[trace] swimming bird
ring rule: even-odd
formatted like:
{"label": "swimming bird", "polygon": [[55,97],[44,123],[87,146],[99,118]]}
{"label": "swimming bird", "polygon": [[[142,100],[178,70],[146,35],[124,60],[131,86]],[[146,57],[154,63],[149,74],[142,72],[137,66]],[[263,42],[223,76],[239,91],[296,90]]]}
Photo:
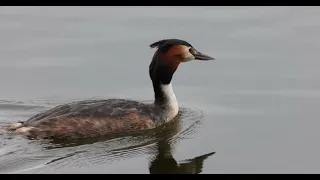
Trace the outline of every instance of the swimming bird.
{"label": "swimming bird", "polygon": [[154,54],[151,62],[149,66],[149,75],[152,82],[154,93],[154,101],[151,103],[144,103],[136,101],[123,99],[83,100],[60,105],[35,115],[24,122],[19,122],[11,125],[8,129],[18,134],[37,139],[49,139],[47,138],[60,139],[69,138],[73,139],[103,136],[110,134],[133,132],[153,129],[173,120],[178,113],[179,107],[176,97],[172,88],[172,78],[180,63],[188,62],[194,60],[200,60],[205,61],[212,60],[215,58],[200,52],[185,40],[177,39],[164,39],[153,43],[149,46],[157,49]]}

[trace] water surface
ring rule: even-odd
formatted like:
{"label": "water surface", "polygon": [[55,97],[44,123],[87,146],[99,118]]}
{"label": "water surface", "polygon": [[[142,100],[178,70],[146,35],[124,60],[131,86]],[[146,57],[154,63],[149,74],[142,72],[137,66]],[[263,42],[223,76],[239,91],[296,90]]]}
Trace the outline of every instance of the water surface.
{"label": "water surface", "polygon": [[200,51],[216,57],[216,61],[206,62],[190,62],[180,66],[173,79],[173,87],[182,108],[176,124],[171,126],[159,134],[150,134],[143,136],[116,138],[56,147],[44,142],[28,140],[16,135],[0,132],[0,173],[189,173],[319,173],[320,159],[318,154],[320,150],[319,139],[320,75],[319,71],[320,23],[318,19],[320,12],[319,7],[0,7],[0,123],[6,124],[26,119],[37,113],[59,104],[77,100],[96,98],[125,98],[146,101],[153,100],[153,92],[147,69],[155,49],[149,49],[149,44],[164,38],[180,38],[188,41]]}

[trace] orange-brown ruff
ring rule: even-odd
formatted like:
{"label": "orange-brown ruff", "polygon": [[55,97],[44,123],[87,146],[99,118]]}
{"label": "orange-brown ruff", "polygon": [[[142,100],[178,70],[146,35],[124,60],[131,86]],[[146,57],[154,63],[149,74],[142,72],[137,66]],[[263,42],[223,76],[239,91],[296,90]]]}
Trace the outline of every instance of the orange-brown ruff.
{"label": "orange-brown ruff", "polygon": [[152,129],[172,120],[178,113],[178,103],[172,89],[171,82],[172,77],[180,62],[185,62],[196,59],[201,60],[211,60],[212,58],[197,51],[190,44],[185,41],[177,39],[166,39],[151,44],[150,47],[159,47],[156,52],[149,67],[149,74],[153,84],[155,99],[154,103],[146,104],[135,101],[120,99],[94,100],[90,100],[74,102],[58,106],[54,108],[38,114],[24,122],[13,124],[8,130],[33,138],[55,138],[59,139],[68,138],[81,138],[103,136],[110,134],[129,132]]}

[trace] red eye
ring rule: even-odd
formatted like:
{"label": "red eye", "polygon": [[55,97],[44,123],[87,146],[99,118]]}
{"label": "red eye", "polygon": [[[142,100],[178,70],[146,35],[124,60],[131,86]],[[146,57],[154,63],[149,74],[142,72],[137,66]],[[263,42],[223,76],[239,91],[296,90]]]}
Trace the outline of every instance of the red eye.
{"label": "red eye", "polygon": [[191,54],[195,54],[196,52],[194,48],[190,48],[189,51]]}

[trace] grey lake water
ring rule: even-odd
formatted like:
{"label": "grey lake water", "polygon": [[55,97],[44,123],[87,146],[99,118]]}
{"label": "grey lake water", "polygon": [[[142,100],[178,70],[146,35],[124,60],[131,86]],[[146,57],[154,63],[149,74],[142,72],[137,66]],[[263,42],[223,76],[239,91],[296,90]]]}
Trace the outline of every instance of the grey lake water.
{"label": "grey lake water", "polygon": [[320,60],[320,7],[314,7],[189,7],[109,7],[0,7],[0,124],[5,125],[19,121],[23,121],[36,114],[60,104],[78,100],[108,98],[121,98],[142,101],[153,101],[152,85],[148,75],[148,67],[155,49],[148,48],[150,44],[161,39],[170,38],[179,38],[187,41],[200,51],[215,57],[215,61],[205,62],[196,61],[181,64],[173,77],[173,88],[181,108],[175,122],[157,132],[88,141],[51,143],[39,140],[32,140],[1,130],[0,135],[0,173],[175,173],[320,173],[320,167]]}

